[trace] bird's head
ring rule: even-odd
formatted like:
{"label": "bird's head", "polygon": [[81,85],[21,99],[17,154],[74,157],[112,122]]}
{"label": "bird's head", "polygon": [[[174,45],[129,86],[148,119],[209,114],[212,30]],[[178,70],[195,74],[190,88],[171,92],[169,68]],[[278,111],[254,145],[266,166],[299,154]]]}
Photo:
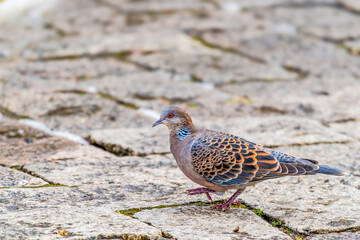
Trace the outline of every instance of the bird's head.
{"label": "bird's head", "polygon": [[166,125],[170,130],[175,129],[173,130],[186,126],[193,127],[193,123],[191,118],[187,112],[183,109],[179,107],[168,107],[162,111],[161,116],[160,114],[160,119],[155,122],[152,126],[153,127],[158,126],[156,125],[162,124]]}

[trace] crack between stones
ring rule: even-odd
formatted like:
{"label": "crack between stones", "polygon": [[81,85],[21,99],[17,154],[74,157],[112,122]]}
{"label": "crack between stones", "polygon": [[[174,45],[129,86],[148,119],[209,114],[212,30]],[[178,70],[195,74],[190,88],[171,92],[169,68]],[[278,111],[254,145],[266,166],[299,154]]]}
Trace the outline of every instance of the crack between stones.
{"label": "crack between stones", "polygon": [[[16,165],[17,166],[12,166],[11,168],[27,174],[33,177],[39,178],[48,183],[49,184],[43,185],[42,186],[43,187],[48,186],[67,187],[76,187],[74,186],[70,186],[54,182],[50,180],[49,180],[42,176],[36,173],[25,168],[24,166]],[[42,187],[40,186],[36,186],[32,187],[22,187],[25,188],[37,188]]]}
{"label": "crack between stones", "polygon": [[211,43],[208,42],[195,34],[187,33],[187,35],[195,41],[210,49],[214,49],[222,51],[222,52],[231,53],[241,56],[251,61],[256,62],[262,64],[266,64],[268,63],[264,60],[260,58],[255,57],[248,54],[235,49],[231,48],[222,47],[222,46]]}

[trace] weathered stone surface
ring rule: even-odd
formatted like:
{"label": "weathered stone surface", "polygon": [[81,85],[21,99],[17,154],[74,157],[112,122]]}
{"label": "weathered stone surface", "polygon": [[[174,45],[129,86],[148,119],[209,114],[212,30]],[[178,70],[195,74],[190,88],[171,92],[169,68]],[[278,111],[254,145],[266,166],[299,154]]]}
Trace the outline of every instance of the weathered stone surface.
{"label": "weathered stone surface", "polygon": [[[181,204],[196,201],[207,201],[205,196],[188,196],[185,190],[195,188],[197,185],[186,178],[177,166],[175,160],[169,156],[152,155],[147,157],[115,157],[111,158],[93,157],[82,158],[77,160],[42,163],[34,164],[25,166],[26,169],[42,176],[51,181],[72,186],[76,185],[80,191],[82,191],[92,199],[98,199],[103,205],[104,203],[110,204],[118,210],[129,208],[145,207],[162,205]],[[229,193],[224,196],[214,198],[223,199],[228,197]]]}
{"label": "weathered stone surface", "polygon": [[32,176],[14,169],[11,169],[6,167],[0,166],[0,188],[5,187],[24,187],[39,186],[47,184],[48,183],[43,180]]}
{"label": "weathered stone surface", "polygon": [[360,31],[356,23],[360,21],[360,17],[358,15],[330,5],[318,7],[314,6],[311,11],[308,10],[309,4],[307,8],[305,3],[302,7],[279,6],[272,9],[272,11],[267,10],[260,13],[258,13],[269,19],[268,21],[289,23],[293,25],[302,32],[320,38],[338,41],[360,37]]}
{"label": "weathered stone surface", "polygon": [[[147,52],[173,50],[190,49],[196,48],[200,45],[195,42],[189,37],[182,33],[171,30],[139,30],[137,31],[130,31],[123,34],[117,34],[115,33],[107,35],[105,39],[102,34],[92,35],[86,38],[82,38],[78,36],[72,36],[61,39],[57,39],[53,41],[42,42],[31,49],[23,54],[26,59],[54,59],[68,57],[93,56],[104,55],[117,55],[121,57],[126,53],[139,52]],[[141,35],[141,38],[137,37]]]}
{"label": "weathered stone surface", "polygon": [[359,89],[358,79],[347,75],[340,76],[308,77],[297,81],[275,82],[262,82],[242,84],[228,85],[223,86],[220,88],[232,96],[239,96],[227,102],[228,106],[234,105],[241,109],[240,111],[248,115],[293,115],[304,116],[319,119],[325,122],[349,120],[359,115],[356,99]]}
{"label": "weathered stone surface", "polygon": [[82,208],[70,206],[60,206],[56,208],[46,208],[27,211],[21,210],[14,211],[1,214],[0,219],[0,236],[5,236],[6,238],[47,239],[62,239],[66,236],[66,239],[90,239],[113,238],[139,239],[142,238],[155,239],[162,235],[161,230],[155,228],[139,221],[115,212],[109,209],[98,207],[87,208]]}
{"label": "weathered stone surface", "polygon": [[344,232],[342,233],[337,233],[321,234],[317,234],[310,237],[306,238],[306,240],[356,240],[360,238],[360,233],[358,232]]}
{"label": "weathered stone surface", "polygon": [[122,129],[115,129],[95,130],[90,133],[90,141],[99,145],[103,147],[109,151],[117,154],[138,155],[158,154],[169,153],[170,151],[169,145],[168,134],[166,131],[162,131],[162,129],[153,129],[149,127],[148,129],[139,128],[137,129],[126,128]]}
{"label": "weathered stone surface", "polygon": [[309,72],[313,74],[320,75],[330,72],[350,72],[355,76],[359,76],[359,72],[358,68],[360,61],[358,58],[350,55],[345,51],[337,47],[333,44],[314,39],[307,37],[299,36],[292,34],[277,34],[271,33],[267,34],[263,34],[263,36],[245,40],[235,32],[228,32],[226,36],[224,41],[219,42],[216,35],[218,32],[208,36],[204,39],[208,42],[219,45],[226,48],[232,48],[252,58],[261,60],[274,65],[278,64],[285,66],[290,69],[296,69],[305,72]]}
{"label": "weathered stone surface", "polygon": [[330,123],[330,128],[336,130],[336,131],[341,133],[346,134],[356,139],[360,139],[360,121],[350,121],[346,122],[346,121],[344,122],[338,122]]}
{"label": "weathered stone surface", "polygon": [[254,187],[249,188],[240,196],[246,203],[253,207],[262,209],[265,213],[282,221],[291,228],[301,233],[319,233],[331,231],[340,231],[348,229],[360,227],[360,221],[357,216],[360,209],[360,191],[352,186],[342,184],[342,179],[346,180],[347,177],[337,177],[319,174],[314,176],[294,177],[268,181],[260,183]]}
{"label": "weathered stone surface", "polygon": [[[291,239],[289,236],[273,227],[249,210],[241,209],[232,209],[227,212],[215,211],[211,210],[207,207],[185,206],[184,207],[166,208],[160,209],[144,210],[135,214],[135,218],[149,223],[153,226],[163,229],[163,231],[169,234],[176,239]],[[233,229],[239,229],[237,232]]]}
{"label": "weathered stone surface", "polygon": [[43,161],[46,157],[50,156],[60,150],[66,150],[70,148],[75,148],[80,144],[58,137],[54,137],[32,128],[12,121],[8,122],[0,122],[0,157],[0,164],[11,166],[28,164]]}
{"label": "weathered stone surface", "polygon": [[138,113],[132,109],[123,106],[111,100],[105,99],[98,95],[92,94],[58,93],[36,93],[30,96],[24,92],[15,96],[7,97],[4,102],[3,105],[20,115],[27,115],[33,119],[43,121],[47,127],[60,131],[70,132],[81,135],[82,137],[86,138],[91,130],[107,128],[150,126],[154,120]]}
{"label": "weathered stone surface", "polygon": [[177,52],[167,53],[156,53],[144,56],[145,55],[135,55],[131,56],[132,61],[153,68],[160,68],[169,71],[174,71],[179,74],[189,74],[195,78],[205,82],[210,82],[216,84],[220,84],[232,82],[240,82],[248,80],[268,79],[285,80],[293,79],[297,76],[275,65],[269,66],[256,63],[232,53],[225,53],[215,50],[206,50],[208,51],[198,53],[189,51],[181,53]]}
{"label": "weathered stone surface", "polygon": [[229,132],[233,134],[266,146],[298,145],[314,144],[319,143],[328,143],[345,142],[353,140],[353,139],[343,134],[338,133],[325,126],[318,121],[306,118],[282,116],[273,117],[269,116],[270,117],[250,117],[238,119],[228,119],[224,121],[220,119],[216,121],[201,122],[201,126],[216,130],[220,130],[225,132]]}
{"label": "weathered stone surface", "polygon": [[164,0],[146,1],[132,1],[127,0],[123,1],[111,0],[103,0],[102,2],[106,3],[112,6],[116,7],[122,11],[131,14],[141,12],[156,13],[160,14],[161,13],[182,11],[186,10],[197,11],[213,10],[214,6],[210,3],[199,0],[178,0],[168,1]]}

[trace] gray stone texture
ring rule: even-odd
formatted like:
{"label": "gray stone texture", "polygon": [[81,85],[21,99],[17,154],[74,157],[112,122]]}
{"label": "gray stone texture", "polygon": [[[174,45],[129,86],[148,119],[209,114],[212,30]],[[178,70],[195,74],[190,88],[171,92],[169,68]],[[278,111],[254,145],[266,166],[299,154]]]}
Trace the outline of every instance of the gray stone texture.
{"label": "gray stone texture", "polygon": [[[17,1],[0,0],[0,239],[296,239],[359,239],[360,187],[360,94],[360,18],[358,1],[342,0],[95,0],[74,1],[68,0],[28,1],[20,7],[13,5],[6,9],[6,5]],[[186,190],[199,187],[184,176],[170,153],[167,127],[150,128],[163,109],[174,105],[186,108],[191,115],[196,126],[229,132],[255,142],[298,157],[313,159],[330,166],[345,170],[349,175],[338,177],[324,175],[289,177],[260,183],[247,189],[239,198],[248,208],[232,208],[227,212],[212,210],[205,195],[188,195]],[[225,201],[234,191],[211,194],[215,201]]]}
{"label": "gray stone texture", "polygon": [[[255,214],[244,209],[232,209],[227,212],[215,211],[209,211],[207,207],[185,206],[187,207],[180,207],[159,209],[145,210],[135,214],[134,217],[138,219],[149,223],[153,226],[162,228],[167,233],[176,239],[291,239],[290,237],[272,227]],[[238,229],[238,231],[234,231],[234,229]]]}

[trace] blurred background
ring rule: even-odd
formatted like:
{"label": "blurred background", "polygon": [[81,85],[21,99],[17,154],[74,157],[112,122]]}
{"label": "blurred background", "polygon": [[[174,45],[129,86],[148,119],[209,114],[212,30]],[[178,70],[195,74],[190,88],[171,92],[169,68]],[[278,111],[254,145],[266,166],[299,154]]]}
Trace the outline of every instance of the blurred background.
{"label": "blurred background", "polygon": [[360,78],[360,3],[355,0],[135,0],[86,0],[81,1],[59,0],[2,0],[0,4],[0,109],[3,116],[15,118],[30,118],[43,123],[52,129],[74,133],[88,140],[90,130],[106,128],[149,127],[164,107],[175,105],[185,107],[200,125],[206,120],[261,116],[299,116],[319,120],[325,125],[360,138],[359,116]]}

